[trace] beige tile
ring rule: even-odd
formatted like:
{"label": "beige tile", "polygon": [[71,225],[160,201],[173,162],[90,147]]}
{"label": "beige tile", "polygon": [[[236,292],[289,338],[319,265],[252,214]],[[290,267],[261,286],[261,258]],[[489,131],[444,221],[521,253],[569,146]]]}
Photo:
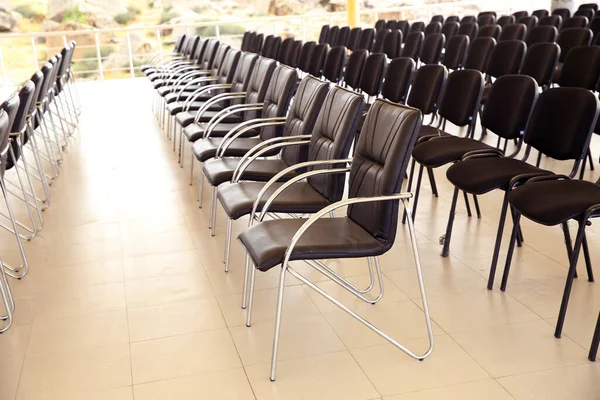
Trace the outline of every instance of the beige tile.
{"label": "beige tile", "polygon": [[125,292],[123,284],[111,284],[80,289],[68,290],[55,293],[51,296],[43,296],[37,304],[35,318],[36,322],[40,321],[92,314],[103,313],[113,311],[124,310],[126,306],[125,301]]}
{"label": "beige tile", "polygon": [[126,281],[137,280],[174,275],[186,275],[198,272],[203,270],[201,260],[196,250],[181,252],[145,255],[137,257],[127,258],[123,259],[123,267]]}
{"label": "beige tile", "polygon": [[[359,312],[361,316],[385,333],[401,343],[408,340],[428,337],[423,311],[411,301],[379,304],[373,305]],[[383,338],[375,333],[342,310],[324,314],[327,320],[343,342],[349,348],[364,347],[387,343]],[[445,333],[432,321],[434,334],[440,334]]]}
{"label": "beige tile", "polygon": [[187,230],[185,226],[181,231],[177,232],[141,237],[123,237],[123,253],[124,257],[132,257],[150,254],[167,253],[192,250],[195,250],[195,245],[190,234]]}
{"label": "beige tile", "polygon": [[[319,314],[319,310],[307,294],[302,286],[298,285],[285,288],[284,295],[285,312],[292,316],[296,316],[312,314]],[[252,315],[252,319],[253,323],[269,320],[274,318],[277,299],[277,289],[264,290],[256,291],[254,295],[254,303]],[[246,310],[241,308],[242,294],[235,294],[218,297],[218,301],[228,326],[241,326],[246,324]]]}
{"label": "beige tile", "polygon": [[[285,305],[281,328],[278,358],[282,360],[287,359],[305,357],[313,355],[344,350],[345,347],[323,316],[315,315],[295,316],[291,314],[285,314]],[[244,365],[250,365],[269,361],[271,357],[273,341],[274,319],[260,322],[253,323],[251,327],[241,326],[230,328],[232,336]]]}
{"label": "beige tile", "polygon": [[297,359],[278,361],[276,382],[269,381],[270,364],[265,363],[245,368],[257,399],[295,399],[360,400],[376,398],[378,394],[352,357],[348,352],[338,352]]}
{"label": "beige tile", "polygon": [[131,347],[133,379],[135,384],[144,383],[159,380],[235,368],[242,366],[229,333],[226,329],[204,332],[132,343]]}
{"label": "beige tile", "polygon": [[217,301],[213,298],[195,300],[134,309],[129,309],[128,314],[130,338],[132,342],[203,331],[225,328],[226,325]]}
{"label": "beige tile", "polygon": [[22,399],[48,398],[57,399],[72,397],[79,393],[93,392],[131,385],[131,372],[129,350],[129,345],[119,345],[81,349],[36,357],[26,358],[19,386],[17,398]]}
{"label": "beige tile", "polygon": [[24,358],[31,334],[31,327],[30,323],[25,325],[14,325],[6,332],[0,335],[0,353],[3,357],[14,358]]}
{"label": "beige tile", "polygon": [[436,400],[440,399],[449,400],[477,400],[481,399],[492,400],[509,400],[514,398],[508,394],[504,388],[492,379],[478,381],[433,389],[397,395],[383,398],[386,400]]}
{"label": "beige tile", "polygon": [[174,399],[181,400],[212,399],[235,400],[254,399],[254,396],[243,368],[222,371],[210,372],[203,374],[158,381],[133,386],[136,400],[151,400]]}
{"label": "beige tile", "polygon": [[566,366],[580,363],[586,359],[586,352],[567,337],[557,339],[553,337],[554,330],[552,326],[544,321],[534,321],[499,327],[494,327],[478,330],[453,334],[454,339],[485,368],[493,377],[497,377],[532,372],[539,370]]}
{"label": "beige tile", "polygon": [[[489,378],[487,372],[482,368],[457,344],[449,336],[436,336],[433,353],[427,358],[421,362],[410,357],[389,344],[360,348],[350,350],[353,356],[381,395],[389,395],[441,387]],[[428,344],[427,339],[417,339],[401,343],[415,353],[420,354],[427,350]]]}
{"label": "beige tile", "polygon": [[130,308],[137,308],[192,300],[209,297],[213,297],[211,286],[204,272],[194,274],[186,275],[169,276],[135,281],[126,282],[125,286],[127,295],[127,306]]}
{"label": "beige tile", "polygon": [[4,356],[6,357],[0,357],[0,399],[14,399],[16,395],[23,363],[23,358],[19,358]]}
{"label": "beige tile", "polygon": [[113,240],[94,243],[61,244],[48,248],[48,265],[52,267],[56,267],[90,263],[101,261],[120,259],[122,253],[121,248],[121,244],[119,240]]}
{"label": "beige tile", "polygon": [[31,336],[27,350],[27,357],[32,357],[97,347],[124,344],[129,343],[129,338],[126,311],[118,311],[110,313],[89,315],[48,321],[35,322],[32,327]]}
{"label": "beige tile", "polygon": [[[224,265],[220,263],[221,268],[207,268],[207,274],[216,296],[223,296],[233,294],[243,294],[244,270],[244,264],[232,264],[229,273],[224,272]],[[259,291],[261,290],[277,288],[279,285],[279,273],[280,269],[274,268],[266,272],[257,271],[255,281],[255,290]],[[289,274],[286,278],[286,286],[298,285],[299,281]]]}
{"label": "beige tile", "polygon": [[585,362],[585,358],[582,365],[572,366],[506,377],[498,379],[498,382],[508,390],[515,398],[524,400],[543,399],[551,400],[556,399],[597,399],[600,388],[600,365],[597,363]]}

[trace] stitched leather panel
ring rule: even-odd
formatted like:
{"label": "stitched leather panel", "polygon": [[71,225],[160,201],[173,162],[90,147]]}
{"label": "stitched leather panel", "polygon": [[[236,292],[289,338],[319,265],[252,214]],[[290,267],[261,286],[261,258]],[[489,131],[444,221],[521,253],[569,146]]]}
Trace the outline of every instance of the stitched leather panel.
{"label": "stitched leather panel", "polygon": [[[415,109],[398,105],[382,100],[377,100],[369,110],[357,144],[350,174],[349,187],[349,197],[368,197],[398,193],[401,188],[409,159],[421,126],[421,113]],[[352,205],[348,209],[347,216],[380,241],[386,250],[390,248],[395,238],[398,215],[398,201],[388,201],[386,202],[372,202]]]}
{"label": "stitched leather panel", "polygon": [[20,132],[25,126],[29,110],[33,101],[36,89],[34,84],[30,81],[26,81],[22,88],[20,90],[18,95],[19,97],[19,107],[13,123],[11,128],[11,132]]}
{"label": "stitched leather panel", "polygon": [[[249,104],[260,103],[264,100],[268,85],[272,78],[276,65],[276,61],[260,57],[255,65],[252,76],[246,90],[246,94],[244,103]],[[246,111],[244,115],[244,120],[254,119],[260,117],[260,111]]]}
{"label": "stitched leather panel", "polygon": [[[362,115],[364,104],[363,96],[335,86],[328,94],[324,102],[312,134],[308,157],[309,161],[339,159],[346,158],[357,130],[357,124]],[[345,178],[345,174],[337,174],[333,175],[319,175],[308,178],[309,182],[314,189],[330,201],[340,200],[343,194]],[[334,168],[339,166],[335,165],[324,168]]]}
{"label": "stitched leather panel", "polygon": [[[276,67],[270,82],[264,98],[264,104],[261,113],[262,118],[282,117],[286,115],[296,84],[297,78],[297,74],[295,70],[281,65]],[[263,140],[283,135],[283,126],[268,126],[262,128],[260,135]]]}

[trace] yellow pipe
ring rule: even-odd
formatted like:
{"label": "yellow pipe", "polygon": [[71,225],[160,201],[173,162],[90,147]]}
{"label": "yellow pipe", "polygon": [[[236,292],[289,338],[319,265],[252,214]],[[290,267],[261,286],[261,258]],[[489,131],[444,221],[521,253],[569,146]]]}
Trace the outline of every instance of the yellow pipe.
{"label": "yellow pipe", "polygon": [[348,26],[353,27],[359,27],[360,25],[359,0],[346,0],[347,6],[347,12]]}

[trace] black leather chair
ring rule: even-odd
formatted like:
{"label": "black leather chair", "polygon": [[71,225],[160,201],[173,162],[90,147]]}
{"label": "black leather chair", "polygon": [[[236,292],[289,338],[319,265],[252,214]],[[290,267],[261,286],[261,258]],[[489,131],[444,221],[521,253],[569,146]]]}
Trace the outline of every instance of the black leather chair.
{"label": "black leather chair", "polygon": [[435,33],[425,37],[423,44],[420,59],[421,64],[438,64],[442,56],[442,52],[444,48],[445,42],[445,38],[443,34],[439,33]]}
{"label": "black leather chair", "polygon": [[558,31],[556,27],[552,26],[537,26],[528,31],[525,41],[528,47],[534,44],[539,43],[555,43],[558,36]]}
{"label": "black leather chair", "polygon": [[330,27],[326,43],[330,46],[335,46],[337,42],[338,34],[339,36],[340,27],[338,26],[334,26]]}
{"label": "black leather chair", "polygon": [[377,21],[376,22],[374,27],[376,32],[380,31],[381,30],[386,28],[386,20],[382,19],[381,19]]}
{"label": "black leather chair", "polygon": [[418,21],[411,24],[409,30],[409,34],[413,32],[424,32],[425,28],[425,23],[422,21]]}
{"label": "black leather chair", "polygon": [[446,49],[444,55],[442,59],[442,64],[449,70],[453,70],[460,69],[462,66],[469,47],[469,37],[466,35],[455,35],[447,41],[446,45]]}
{"label": "black leather chair", "polygon": [[458,23],[450,21],[449,23],[448,20],[442,27],[442,29],[441,33],[445,35],[446,40],[446,44],[453,37],[458,34],[459,27],[460,27]]}
{"label": "black leather chair", "polygon": [[357,89],[359,86],[361,77],[363,72],[364,66],[368,57],[368,52],[365,50],[359,50],[352,53],[348,59],[348,62],[344,74],[344,85],[353,89]]}
{"label": "black leather chair", "polygon": [[384,52],[384,44],[388,35],[392,32],[390,29],[385,28],[377,32],[376,36],[375,37],[375,41],[372,48],[372,51],[378,53]]}
{"label": "black leather chair", "polygon": [[356,49],[354,50],[364,50],[371,51],[374,42],[375,34],[375,30],[373,29],[367,28],[369,29],[363,29],[361,33],[358,45]]}
{"label": "black leather chair", "polygon": [[307,72],[311,75],[317,77],[321,77],[324,65],[328,52],[328,44],[317,44],[313,49],[311,53],[309,66]]}
{"label": "black leather chair", "polygon": [[387,20],[385,25],[385,29],[387,29],[391,30],[396,29],[397,23],[397,21],[395,20]]}
{"label": "black leather chair", "polygon": [[387,64],[386,55],[382,53],[372,53],[366,59],[358,86],[355,88],[361,93],[367,96],[367,102],[378,97],[381,92],[382,84],[385,74]]}
{"label": "black leather chair", "polygon": [[557,42],[561,49],[561,53],[559,58],[559,62],[564,62],[570,51],[573,48],[581,46],[590,46],[592,39],[592,31],[586,28],[570,28],[561,31],[558,37]]}
{"label": "black leather chair", "polygon": [[489,24],[485,25],[480,25],[481,27],[478,31],[476,36],[477,38],[482,37],[490,37],[496,40],[498,40],[501,33],[502,29],[500,25],[494,24]]}
{"label": "black leather chair", "polygon": [[381,94],[383,98],[395,103],[404,104],[406,99],[412,78],[413,73],[415,69],[415,61],[411,58],[400,57],[391,60],[386,71],[385,78],[382,85]]}
{"label": "black leather chair", "polygon": [[466,35],[468,36],[470,40],[474,40],[476,38],[479,27],[477,23],[473,22],[468,22],[470,23],[461,23],[458,33],[460,35]]}
{"label": "black leather chair", "polygon": [[[576,174],[587,149],[590,137],[598,112],[598,99],[590,91],[580,88],[556,88],[547,90],[540,94],[530,117],[522,140],[526,145],[525,154],[519,159],[516,154],[504,156],[499,152],[492,152],[467,156],[447,169],[447,177],[457,190],[461,190],[478,196],[500,188],[505,191],[488,282],[488,289],[492,290],[508,207],[508,196],[512,190],[532,177],[551,174],[551,172],[537,167],[527,162],[533,149],[555,159],[574,161],[571,177]],[[445,241],[449,243],[454,215],[450,214]],[[519,231],[517,238],[519,245],[523,240]],[[447,255],[448,247],[445,243],[443,255]]]}
{"label": "black leather chair", "polygon": [[[246,250],[253,264],[252,278],[256,269],[266,271],[278,265],[282,265],[280,276],[270,379],[275,381],[280,328],[286,275],[290,273],[310,288],[315,290],[413,358],[423,360],[433,351],[433,337],[417,253],[415,259],[430,345],[424,354],[415,354],[370,323],[313,283],[290,265],[289,261],[304,260],[317,270],[366,302],[376,303],[383,294],[382,290],[378,298],[371,299],[318,260],[353,257],[374,258],[377,274],[381,278],[377,257],[390,249],[394,242],[396,233],[399,201],[407,199],[411,195],[399,193],[412,147],[416,139],[421,121],[420,113],[416,110],[378,100],[370,110],[356,147],[349,178],[349,198],[333,204],[323,209],[309,219],[290,219],[263,221],[247,229],[238,238]],[[349,206],[344,217],[321,218],[342,206]],[[414,249],[416,248],[414,228],[409,226]],[[254,281],[251,277],[251,287]]]}
{"label": "black leather chair", "polygon": [[453,22],[460,23],[460,18],[458,16],[454,15],[452,16],[448,16],[445,21],[445,23]]}
{"label": "black leather chair", "polygon": [[340,28],[338,36],[336,42],[331,46],[346,46],[346,43],[350,34],[350,27],[348,26],[344,26]]}
{"label": "black leather chair", "polygon": [[491,80],[505,75],[516,74],[519,72],[526,50],[526,46],[524,42],[519,40],[512,40],[498,43],[491,52],[489,60],[487,64],[486,73],[488,83],[486,84],[481,101],[481,104],[485,104],[491,88]]}
{"label": "black leather chair", "polygon": [[586,17],[590,22],[595,16],[596,12],[591,8],[580,8],[572,15],[575,16],[581,16]]}
{"label": "black leather chair", "polygon": [[487,37],[479,38],[472,41],[469,46],[468,52],[463,65],[465,69],[475,69],[484,72],[487,70],[488,60],[497,42],[493,38]]}
{"label": "black leather chair", "polygon": [[359,45],[361,34],[362,36],[362,28],[358,27],[357,28],[353,28],[350,32],[348,39],[345,45],[348,49],[348,50],[353,51],[357,49]]}
{"label": "black leather chair", "polygon": [[534,10],[531,15],[537,17],[538,19],[539,20],[549,15],[549,12],[545,9],[537,9],[539,10]]}
{"label": "black leather chair", "polygon": [[560,28],[561,31],[565,29],[574,28],[584,28],[588,27],[589,21],[587,17],[583,16],[572,16],[574,17],[567,18],[564,20]]}
{"label": "black leather chair", "polygon": [[399,29],[394,29],[387,35],[383,44],[383,48],[381,52],[386,54],[389,59],[393,59],[399,57],[401,52],[403,36],[402,38],[402,33]]}
{"label": "black leather chair", "polygon": [[600,16],[597,16],[592,19],[591,20],[589,27],[590,30],[592,30],[595,40],[598,36],[599,31],[600,33]]}
{"label": "black leather chair", "polygon": [[323,25],[320,31],[319,37],[317,43],[320,44],[326,44],[328,40],[329,30],[330,32],[330,26],[328,25]]}
{"label": "black leather chair", "polygon": [[563,21],[571,17],[571,11],[567,8],[557,8],[553,10],[551,15],[557,15],[561,17]]}
{"label": "black leather chair", "polygon": [[516,23],[516,19],[514,15],[504,15],[506,16],[501,16],[496,22],[503,30],[505,26],[514,24]]}
{"label": "black leather chair", "polygon": [[529,15],[528,11],[522,10],[524,11],[519,11],[515,12],[512,14],[515,18],[516,23],[517,21],[518,23],[520,19],[530,16]]}
{"label": "black leather chair", "polygon": [[298,58],[298,69],[302,72],[309,73],[309,69],[311,60],[311,54],[313,50],[317,43],[313,41],[308,42],[304,43],[300,51]]}
{"label": "black leather chair", "polygon": [[[229,219],[228,228],[232,221],[246,215],[250,215],[250,225],[256,220],[257,212],[261,212],[266,200],[279,190],[282,194],[269,204],[270,212],[279,213],[298,214],[314,213],[342,198],[345,178],[343,174],[331,175],[331,168],[341,168],[339,160],[347,158],[356,130],[357,121],[362,112],[363,105],[362,96],[335,86],[331,92],[321,98],[313,111],[315,127],[308,134],[304,134],[302,140],[289,141],[283,151],[290,151],[291,161],[286,165],[276,161],[267,160],[263,162],[273,164],[270,177],[262,176],[258,179],[252,179],[256,174],[252,172],[255,161],[238,164],[240,173],[231,179],[231,183],[220,185],[217,197]],[[229,264],[229,252],[232,229],[228,229],[226,239],[226,271]],[[305,159],[299,160],[294,154],[300,145],[304,150],[308,141],[308,154],[304,151]],[[242,308],[246,308],[246,297],[247,288],[245,284]]]}
{"label": "black leather chair", "polygon": [[539,87],[544,90],[550,87],[554,77],[554,72],[557,65],[560,52],[560,47],[555,43],[537,43],[530,46],[526,53],[519,73],[521,74],[530,76],[535,79]]}
{"label": "black leather chair", "polygon": [[490,14],[486,14],[480,13],[478,17],[477,18],[477,24],[481,27],[488,25],[495,24],[495,16]]}
{"label": "black leather chair", "polygon": [[441,33],[442,29],[442,24],[439,22],[431,22],[426,26],[424,31],[425,37],[426,37],[432,34],[437,34]]}
{"label": "black leather chair", "polygon": [[562,19],[560,15],[551,15],[539,19],[538,26],[553,26],[559,30],[562,23]]}
{"label": "black leather chair", "polygon": [[463,16],[460,20],[460,22],[459,22],[461,26],[464,24],[472,23],[476,23],[477,21],[477,17],[473,16]]}
{"label": "black leather chair", "polygon": [[430,22],[437,22],[441,24],[442,26],[444,23],[444,16],[442,15],[435,15],[431,18]]}
{"label": "black leather chair", "polygon": [[586,9],[591,9],[595,12],[599,11],[598,10],[598,4],[596,3],[582,3],[578,8],[579,10]]}
{"label": "black leather chair", "polygon": [[409,57],[413,59],[417,64],[423,47],[424,36],[423,32],[411,32],[406,38],[403,49],[401,53],[402,57]]}
{"label": "black leather chair", "polygon": [[519,40],[524,41],[526,36],[527,30],[527,26],[521,23],[516,24],[510,24],[504,26],[500,35],[498,41],[515,40]]}
{"label": "black leather chair", "polygon": [[516,22],[523,24],[527,27],[528,32],[537,26],[538,22],[539,22],[537,17],[533,16],[528,16],[520,19]]}
{"label": "black leather chair", "polygon": [[396,24],[396,29],[399,29],[401,32],[402,30],[403,38],[406,38],[409,33],[410,28],[410,24],[409,21],[405,20],[398,20]]}
{"label": "black leather chair", "polygon": [[335,84],[339,82],[342,78],[344,71],[344,67],[346,63],[348,51],[345,46],[338,46],[331,49],[327,55],[323,69],[322,74],[323,78]]}

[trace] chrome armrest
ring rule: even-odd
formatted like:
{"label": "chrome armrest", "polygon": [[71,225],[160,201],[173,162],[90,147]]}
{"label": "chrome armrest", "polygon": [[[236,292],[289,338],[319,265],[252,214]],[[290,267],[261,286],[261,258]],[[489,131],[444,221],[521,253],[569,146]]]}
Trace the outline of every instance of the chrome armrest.
{"label": "chrome armrest", "polygon": [[240,160],[234,171],[232,179],[232,183],[236,183],[240,178],[240,176],[254,160],[266,152],[274,149],[305,144],[310,144],[310,140],[305,140],[311,138],[311,135],[296,135],[294,136],[288,136],[271,138],[258,144],[248,151]]}
{"label": "chrome armrest", "polygon": [[253,129],[269,126],[278,125],[285,125],[285,117],[274,117],[272,118],[259,118],[245,121],[237,125],[224,136],[217,150],[215,158],[221,158],[229,147],[234,141],[245,133]]}
{"label": "chrome armrest", "polygon": [[[197,71],[196,67],[193,65],[185,65],[177,68],[171,71],[170,71],[169,75],[168,80],[172,80],[174,85],[175,85],[181,80],[186,78],[189,73]],[[181,76],[175,76],[176,74],[180,74],[181,72]]]}
{"label": "chrome armrest", "polygon": [[[312,166],[316,166],[336,164],[346,163],[351,164],[353,159],[348,157],[347,159],[331,160],[321,160],[309,161],[296,164],[289,167],[281,171],[271,178],[260,191],[253,205],[250,221],[253,221],[253,217],[255,216],[260,200],[268,190],[270,186],[274,185],[280,179],[289,173],[295,170]],[[263,211],[260,216],[259,221],[263,221],[262,220],[266,214],[264,211],[267,208],[263,207]],[[327,169],[319,170],[320,171],[333,171]],[[267,206],[266,202],[264,206]]]}
{"label": "chrome armrest", "polygon": [[213,131],[217,124],[221,123],[227,117],[238,112],[247,111],[255,111],[262,110],[262,103],[253,103],[251,104],[240,104],[232,105],[223,109],[219,111],[211,118],[206,127],[204,137],[209,137],[211,132]]}
{"label": "chrome armrest", "polygon": [[[203,86],[193,91],[191,95],[185,100],[183,110],[188,111],[191,104],[197,100],[203,93],[208,92],[212,90],[218,90],[222,89],[223,90],[232,88],[232,84],[212,84],[210,85]],[[185,90],[185,88],[179,93],[176,101],[179,101],[181,95]]]}
{"label": "chrome armrest", "polygon": [[176,101],[179,101],[179,99],[182,93],[192,85],[204,82],[213,82],[218,80],[220,78],[217,76],[202,76],[194,78],[195,74],[191,73],[188,77],[189,79],[190,77],[194,79],[192,79],[184,84],[184,85],[180,90],[179,88],[180,84],[177,89],[179,92],[177,95]]}
{"label": "chrome armrest", "polygon": [[230,92],[228,93],[218,94],[205,103],[197,112],[195,118],[194,123],[197,123],[204,113],[206,111],[212,106],[218,103],[223,101],[241,98],[245,98],[247,92]]}
{"label": "chrome armrest", "polygon": [[179,79],[177,81],[174,85],[174,92],[179,91],[182,86],[188,85],[191,81],[197,81],[194,83],[203,82],[199,79],[203,79],[204,82],[216,81],[220,78],[217,76],[206,76],[196,71],[190,71],[183,76]]}

